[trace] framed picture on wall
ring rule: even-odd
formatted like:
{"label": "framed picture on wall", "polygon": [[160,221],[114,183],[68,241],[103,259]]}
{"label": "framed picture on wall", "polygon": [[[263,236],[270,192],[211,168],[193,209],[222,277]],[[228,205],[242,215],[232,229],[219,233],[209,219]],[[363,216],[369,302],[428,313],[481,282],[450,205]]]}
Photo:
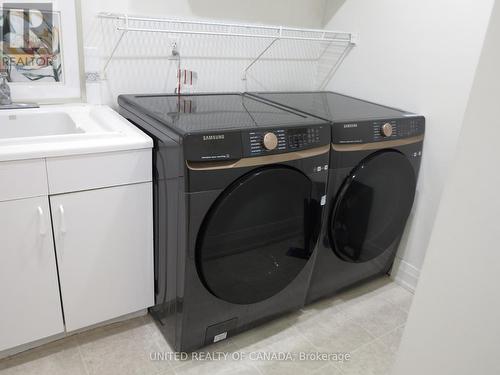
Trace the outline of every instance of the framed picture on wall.
{"label": "framed picture on wall", "polygon": [[77,30],[77,18],[74,0],[32,1],[12,1],[0,0],[0,25],[1,29],[0,68],[6,75],[12,92],[13,101],[24,101],[47,102],[81,98],[81,93]]}

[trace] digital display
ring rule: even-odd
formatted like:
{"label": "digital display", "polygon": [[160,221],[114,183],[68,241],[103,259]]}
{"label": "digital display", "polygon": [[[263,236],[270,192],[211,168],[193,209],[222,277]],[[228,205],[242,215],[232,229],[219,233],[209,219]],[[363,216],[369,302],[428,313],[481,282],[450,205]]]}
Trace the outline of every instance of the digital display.
{"label": "digital display", "polygon": [[319,128],[309,128],[307,129],[292,129],[287,132],[288,137],[288,141],[289,147],[294,149],[301,148],[320,141],[320,137]]}

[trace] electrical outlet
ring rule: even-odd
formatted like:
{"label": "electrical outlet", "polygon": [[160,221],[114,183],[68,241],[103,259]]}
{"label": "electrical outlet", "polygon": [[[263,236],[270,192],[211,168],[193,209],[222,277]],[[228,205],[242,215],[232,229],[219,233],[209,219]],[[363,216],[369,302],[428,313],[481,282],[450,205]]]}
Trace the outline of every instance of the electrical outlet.
{"label": "electrical outlet", "polygon": [[175,57],[180,55],[180,38],[176,35],[170,35],[169,33],[170,48],[172,56]]}

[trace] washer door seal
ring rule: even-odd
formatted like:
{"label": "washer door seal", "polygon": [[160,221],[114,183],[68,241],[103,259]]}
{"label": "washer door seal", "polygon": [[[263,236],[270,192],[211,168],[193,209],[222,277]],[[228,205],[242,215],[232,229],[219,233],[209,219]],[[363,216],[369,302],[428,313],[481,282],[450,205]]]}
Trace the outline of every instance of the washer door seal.
{"label": "washer door seal", "polygon": [[394,243],[400,239],[413,204],[416,186],[416,177],[413,167],[405,155],[395,150],[384,150],[372,154],[360,162],[351,172],[341,187],[331,214],[329,224],[329,233],[333,250],[338,257],[348,262],[360,263],[369,261],[381,255]]}
{"label": "washer door seal", "polygon": [[269,166],[254,170],[241,177],[224,190],[211,207],[204,220],[197,238],[196,251],[196,263],[199,276],[205,286],[212,294],[225,301],[237,304],[250,304],[264,300],[278,293],[291,283],[305,266],[309,259],[317,239],[320,214],[319,202],[313,199],[312,194],[313,182],[299,170],[284,166]]}

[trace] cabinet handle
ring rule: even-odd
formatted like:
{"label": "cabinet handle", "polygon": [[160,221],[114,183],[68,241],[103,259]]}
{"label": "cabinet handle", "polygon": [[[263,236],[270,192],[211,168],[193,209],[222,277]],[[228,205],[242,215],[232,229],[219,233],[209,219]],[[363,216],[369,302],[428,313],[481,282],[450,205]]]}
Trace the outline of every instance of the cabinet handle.
{"label": "cabinet handle", "polygon": [[65,213],[63,205],[59,205],[60,217],[60,232],[64,235],[67,231],[65,215]]}
{"label": "cabinet handle", "polygon": [[42,207],[38,206],[37,209],[39,217],[39,233],[41,236],[45,236],[46,232],[46,226],[44,214]]}

